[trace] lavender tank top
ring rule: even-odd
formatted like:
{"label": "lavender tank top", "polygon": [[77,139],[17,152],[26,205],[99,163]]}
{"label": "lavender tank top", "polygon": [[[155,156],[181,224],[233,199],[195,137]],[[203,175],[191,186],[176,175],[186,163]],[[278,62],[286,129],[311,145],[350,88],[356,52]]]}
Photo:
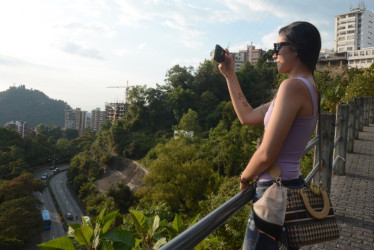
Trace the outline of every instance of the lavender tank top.
{"label": "lavender tank top", "polygon": [[[304,78],[299,77],[298,79],[302,81],[308,88],[309,92],[311,96],[313,107],[313,115],[309,117],[301,117],[297,116],[294,121],[284,143],[276,161],[282,172],[281,179],[286,180],[297,179],[301,174],[300,167],[300,163],[303,153],[312,134],[315,128],[317,120],[318,105],[317,100],[318,100],[317,95],[312,85],[309,81]],[[264,124],[266,129],[273,110],[274,104],[274,100],[273,100],[264,118]],[[259,181],[268,181],[272,180],[267,171],[266,171],[259,176]]]}

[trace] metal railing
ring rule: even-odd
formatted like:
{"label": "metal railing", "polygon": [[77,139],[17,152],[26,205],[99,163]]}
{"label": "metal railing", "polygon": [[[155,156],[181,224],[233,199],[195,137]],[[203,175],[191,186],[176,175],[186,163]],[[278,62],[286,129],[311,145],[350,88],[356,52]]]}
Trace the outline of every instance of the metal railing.
{"label": "metal railing", "polygon": [[[322,170],[319,172],[319,162],[315,160],[319,158],[317,149],[314,153],[314,167],[305,179],[306,182],[321,183],[326,190],[330,193],[332,170],[336,174],[341,175],[345,175],[346,152],[353,152],[352,141],[358,138],[358,131],[363,131],[363,127],[368,125],[374,123],[374,97],[368,97],[362,98],[360,97],[351,102],[338,104],[336,115],[329,113],[322,113],[320,123],[323,129],[321,141],[322,149]],[[223,224],[250,201],[252,200],[255,192],[255,187],[251,186],[243,190],[189,228],[174,238],[161,248],[161,250],[176,250],[192,249],[199,243]],[[318,136],[309,141],[304,153],[305,154],[316,146],[320,139]]]}

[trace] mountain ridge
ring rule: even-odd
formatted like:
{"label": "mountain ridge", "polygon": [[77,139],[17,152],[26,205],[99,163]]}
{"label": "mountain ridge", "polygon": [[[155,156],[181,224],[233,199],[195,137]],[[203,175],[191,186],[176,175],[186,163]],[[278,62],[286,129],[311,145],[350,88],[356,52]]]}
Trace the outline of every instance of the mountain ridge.
{"label": "mountain ridge", "polygon": [[0,126],[4,126],[6,122],[13,121],[27,122],[29,128],[33,129],[40,124],[63,127],[64,123],[65,109],[72,109],[65,101],[52,99],[39,90],[31,89],[27,89],[24,84],[19,86],[11,86],[5,91],[0,92]]}

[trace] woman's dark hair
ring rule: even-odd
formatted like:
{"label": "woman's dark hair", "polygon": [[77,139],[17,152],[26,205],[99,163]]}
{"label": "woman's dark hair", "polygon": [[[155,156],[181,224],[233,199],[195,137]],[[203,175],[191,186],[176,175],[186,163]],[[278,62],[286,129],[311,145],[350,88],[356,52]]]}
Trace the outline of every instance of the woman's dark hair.
{"label": "woman's dark hair", "polygon": [[295,48],[301,61],[307,65],[313,72],[315,70],[316,66],[318,60],[321,47],[321,39],[320,34],[317,28],[313,25],[311,23],[298,21],[300,22],[294,22],[289,25],[284,27],[279,30],[279,35],[283,35],[290,44]]}

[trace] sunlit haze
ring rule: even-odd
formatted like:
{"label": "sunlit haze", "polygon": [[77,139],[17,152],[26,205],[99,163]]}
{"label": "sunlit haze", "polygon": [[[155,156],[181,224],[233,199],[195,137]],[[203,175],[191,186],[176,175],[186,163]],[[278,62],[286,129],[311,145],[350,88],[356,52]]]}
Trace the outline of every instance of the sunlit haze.
{"label": "sunlit haze", "polygon": [[[37,89],[54,99],[66,101],[72,108],[81,108],[88,111],[98,107],[104,109],[105,102],[123,101],[125,88],[107,88],[112,86],[143,85],[154,88],[157,84],[164,84],[166,72],[174,65],[198,67],[199,63],[210,58],[210,52],[217,43],[234,51],[245,49],[247,44],[253,44],[257,48],[270,49],[277,38],[277,32],[280,27],[299,20],[308,21],[316,25],[322,35],[322,47],[332,49],[334,45],[334,16],[350,11],[350,7],[357,7],[360,1],[336,0],[325,1],[283,0],[168,0],[31,0],[13,0],[0,2],[0,91],[5,91],[11,86],[25,85],[29,89]],[[374,1],[365,1],[367,9],[374,12]]]}

